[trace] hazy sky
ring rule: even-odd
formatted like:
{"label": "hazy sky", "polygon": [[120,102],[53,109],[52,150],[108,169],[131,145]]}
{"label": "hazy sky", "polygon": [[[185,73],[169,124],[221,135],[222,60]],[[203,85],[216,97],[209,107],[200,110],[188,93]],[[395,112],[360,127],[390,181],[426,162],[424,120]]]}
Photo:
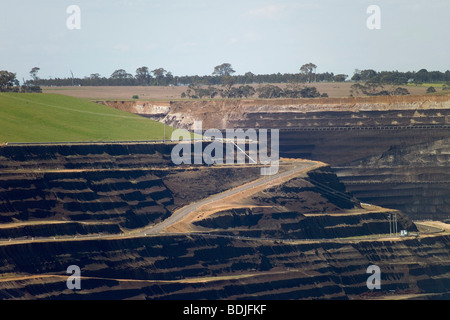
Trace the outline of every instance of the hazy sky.
{"label": "hazy sky", "polygon": [[[421,69],[445,71],[450,69],[450,0],[234,0],[13,0],[0,0],[0,69],[15,72],[19,81],[30,79],[29,71],[36,66],[40,68],[39,77],[70,77],[70,69],[77,78],[96,73],[108,77],[117,69],[123,69],[134,75],[137,67],[148,66],[151,70],[162,67],[176,75],[211,74],[215,66],[225,62],[231,63],[238,75],[250,71],[254,73],[296,73],[303,64],[313,61],[318,67],[317,72],[345,73],[351,76],[355,69],[414,71]],[[381,10],[381,29],[370,30],[365,23],[371,15],[366,12],[369,5],[378,5]],[[70,15],[66,11],[71,4],[80,7],[80,29],[69,30],[66,23]]]}

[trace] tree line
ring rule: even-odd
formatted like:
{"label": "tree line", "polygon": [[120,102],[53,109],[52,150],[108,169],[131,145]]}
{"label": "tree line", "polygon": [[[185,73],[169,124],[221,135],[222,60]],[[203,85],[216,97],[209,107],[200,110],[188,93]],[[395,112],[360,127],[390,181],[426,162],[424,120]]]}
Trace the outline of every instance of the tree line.
{"label": "tree line", "polygon": [[[351,77],[345,74],[335,74],[331,72],[317,73],[317,65],[310,62],[301,66],[298,73],[255,74],[250,71],[242,75],[235,75],[235,71],[230,63],[225,63],[215,66],[211,75],[174,76],[171,72],[161,68],[151,69],[145,66],[137,68],[133,75],[123,69],[116,70],[108,77],[103,77],[99,74],[95,73],[83,78],[75,78],[71,71],[71,77],[65,78],[45,79],[39,78],[40,67],[33,67],[30,72],[31,80],[24,81],[21,86],[14,73],[5,70],[0,72],[0,91],[27,92],[41,92],[41,86],[188,86],[187,90],[182,94],[182,98],[213,98],[217,97],[228,98],[247,98],[256,95],[260,98],[301,98],[327,97],[326,93],[319,93],[316,88],[300,84],[319,82],[340,82],[349,81],[353,82],[351,95],[400,95],[409,94],[408,90],[400,87],[388,91],[384,89],[384,85],[402,86],[408,84],[416,84],[445,82],[443,90],[449,90],[450,84],[450,69],[445,72],[422,69],[416,72],[383,71],[379,72],[372,69],[360,70],[356,69]],[[288,85],[284,88],[273,85],[275,83],[283,83]],[[254,88],[253,84],[260,84],[258,88]]]}
{"label": "tree line", "polygon": [[27,84],[20,85],[19,81],[16,78],[16,74],[5,70],[1,70],[0,73],[0,92],[9,92],[32,93],[40,93],[43,91],[42,90],[39,86],[31,84],[25,85]]}
{"label": "tree line", "polygon": [[290,84],[285,88],[270,84],[261,85],[257,88],[247,84],[236,86],[231,82],[226,85],[222,85],[221,87],[210,86],[206,87],[193,85],[189,85],[187,90],[181,94],[181,98],[202,99],[207,98],[213,99],[220,96],[222,98],[249,98],[257,95],[257,97],[263,99],[286,98],[307,98],[328,97],[327,93],[319,93],[316,87],[304,86],[297,84]]}
{"label": "tree line", "polygon": [[324,82],[341,82],[348,81],[377,83],[384,85],[404,85],[411,83],[419,85],[425,83],[450,82],[450,69],[445,72],[422,69],[416,72],[383,71],[379,72],[371,69],[355,70],[352,76],[330,72],[317,73],[317,66],[310,62],[300,67],[299,72],[291,73],[255,74],[251,72],[247,72],[241,75],[235,75],[235,71],[230,63],[224,63],[215,67],[211,75],[194,75],[176,76],[163,68],[157,68],[153,70],[145,66],[136,69],[134,74],[130,73],[123,69],[116,70],[108,77],[95,73],[83,78],[70,77],[66,78],[42,79],[38,77],[37,73],[40,69],[36,67],[29,72],[33,80],[28,80],[23,84],[46,86],[171,86],[184,86],[195,85],[208,86],[227,85],[228,77],[232,77],[235,84],[242,85],[276,83],[301,83]]}

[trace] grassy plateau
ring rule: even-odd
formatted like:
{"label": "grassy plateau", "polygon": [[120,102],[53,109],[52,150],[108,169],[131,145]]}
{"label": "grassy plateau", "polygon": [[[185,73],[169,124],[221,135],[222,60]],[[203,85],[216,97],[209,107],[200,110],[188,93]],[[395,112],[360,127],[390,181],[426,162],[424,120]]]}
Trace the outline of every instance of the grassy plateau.
{"label": "grassy plateau", "polygon": [[[8,93],[0,93],[0,144],[7,142],[57,142],[102,141],[138,141],[163,139],[164,131],[164,124],[155,121],[81,99],[57,94],[50,94],[46,93],[38,94]],[[165,137],[169,137],[170,129],[168,129]]]}

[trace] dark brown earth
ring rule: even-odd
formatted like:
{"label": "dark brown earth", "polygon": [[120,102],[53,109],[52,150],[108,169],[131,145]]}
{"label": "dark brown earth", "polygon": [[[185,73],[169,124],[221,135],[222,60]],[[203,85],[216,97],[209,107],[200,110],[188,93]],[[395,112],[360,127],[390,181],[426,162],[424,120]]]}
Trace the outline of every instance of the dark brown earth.
{"label": "dark brown earth", "polygon": [[[293,243],[269,240],[250,240],[193,234],[195,235],[162,236],[128,239],[75,241],[22,244],[0,247],[0,253],[3,258],[1,270],[3,276],[0,282],[0,298],[6,299],[212,299],[360,299],[374,295],[394,298],[398,295],[404,298],[448,298],[449,277],[450,267],[448,263],[450,238],[446,236],[438,236],[419,239],[346,242],[342,241]],[[75,291],[66,288],[66,267],[74,264],[80,266],[82,271],[81,290]],[[381,290],[374,292],[368,290],[366,283],[368,276],[365,269],[372,264],[378,265],[382,271]]]}
{"label": "dark brown earth", "polygon": [[[171,145],[139,143],[141,144],[67,145],[47,145],[9,146],[0,148],[0,222],[12,227],[0,227],[0,238],[52,236],[76,234],[120,233],[124,230],[138,228],[157,223],[171,214],[175,209],[194,201],[239,185],[259,177],[259,167],[233,168],[227,167],[210,169],[200,166],[194,168],[174,166],[170,159]],[[19,224],[30,221],[57,221],[61,223],[49,225]]]}
{"label": "dark brown earth", "polygon": [[[450,228],[445,224],[415,222],[411,219],[447,219],[449,214],[448,189],[450,101],[444,97],[420,97],[313,100],[178,102],[137,106],[130,103],[110,102],[106,104],[160,119],[178,127],[189,128],[194,120],[203,120],[204,128],[280,128],[281,156],[288,158],[304,158],[326,162],[304,173],[244,197],[191,222],[191,232],[145,236],[134,236],[141,228],[151,226],[171,215],[177,208],[259,178],[261,169],[256,166],[174,166],[170,158],[171,144],[143,143],[55,145],[12,145],[0,147],[0,299],[355,299],[389,298],[410,299],[450,299]],[[78,291],[66,289],[67,269],[71,265],[79,265],[82,277],[82,289]],[[381,290],[369,290],[367,268],[372,264],[381,268]],[[389,237],[389,220],[395,214],[398,220],[398,230],[409,230],[408,237]]]}
{"label": "dark brown earth", "polygon": [[[312,99],[189,101],[175,101],[170,103],[170,111],[163,117],[161,113],[150,110],[143,115],[157,119],[179,128],[192,129],[193,121],[202,121],[203,129],[265,128],[280,129],[280,154],[284,157],[312,159],[329,163],[349,191],[353,192],[360,200],[378,205],[403,211],[412,219],[433,219],[446,220],[450,219],[450,201],[447,196],[450,185],[449,175],[450,151],[448,142],[450,138],[450,96],[435,96],[426,95],[420,96]],[[104,102],[113,107],[120,107],[120,103]]]}
{"label": "dark brown earth", "polygon": [[[259,177],[259,168],[254,166],[234,167],[174,167],[168,160],[170,146],[159,144],[125,144],[46,146],[9,146],[0,148],[0,162],[2,178],[0,194],[2,223],[1,230],[7,238],[0,242],[0,299],[360,299],[374,296],[428,298],[448,298],[450,267],[450,239],[447,231],[430,234],[418,233],[416,227],[406,215],[398,212],[399,228],[407,229],[414,235],[404,238],[390,238],[387,216],[395,211],[362,204],[349,193],[331,169],[325,165],[251,196],[246,202],[248,207],[219,212],[196,223],[197,233],[136,237],[128,232],[144,223],[153,223],[184,204],[233,187]],[[374,292],[366,288],[367,266],[377,264],[382,270],[382,290]],[[82,271],[81,290],[77,291],[66,289],[67,269],[71,265],[78,265]],[[28,232],[29,238],[14,238]],[[98,232],[112,233],[113,237],[106,237]]]}

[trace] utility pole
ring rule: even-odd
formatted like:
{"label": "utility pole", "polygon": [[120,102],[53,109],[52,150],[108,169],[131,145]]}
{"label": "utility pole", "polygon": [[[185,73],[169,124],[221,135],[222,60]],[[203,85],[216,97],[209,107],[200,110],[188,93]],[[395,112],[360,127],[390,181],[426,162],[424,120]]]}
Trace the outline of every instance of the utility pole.
{"label": "utility pole", "polygon": [[391,214],[389,214],[389,222],[390,234],[390,238],[392,235],[392,227],[391,218]]}
{"label": "utility pole", "polygon": [[394,214],[395,220],[395,235],[396,237],[398,233],[397,222],[397,213]]}
{"label": "utility pole", "polygon": [[396,215],[394,212],[393,219],[393,234],[395,237],[396,233]]}
{"label": "utility pole", "polygon": [[397,213],[393,213],[395,214],[389,214],[389,219],[390,237],[395,236],[397,236],[398,232],[398,226]]}

